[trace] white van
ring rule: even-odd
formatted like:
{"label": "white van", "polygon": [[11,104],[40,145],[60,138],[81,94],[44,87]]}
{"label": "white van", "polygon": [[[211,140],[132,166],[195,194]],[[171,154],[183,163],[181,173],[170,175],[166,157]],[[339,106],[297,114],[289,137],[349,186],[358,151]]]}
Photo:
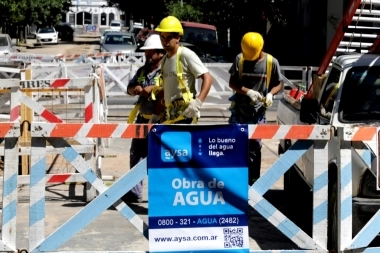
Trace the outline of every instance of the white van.
{"label": "white van", "polygon": [[112,20],[110,24],[110,30],[121,31],[122,26],[122,22],[119,20]]}

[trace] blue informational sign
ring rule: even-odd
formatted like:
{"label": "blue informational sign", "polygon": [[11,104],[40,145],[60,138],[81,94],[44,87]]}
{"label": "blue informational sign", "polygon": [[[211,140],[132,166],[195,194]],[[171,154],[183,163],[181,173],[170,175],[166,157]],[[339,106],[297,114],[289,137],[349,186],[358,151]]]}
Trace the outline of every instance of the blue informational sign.
{"label": "blue informational sign", "polygon": [[149,142],[148,157],[148,179],[149,252],[249,252],[248,221],[247,217],[248,207],[248,134],[247,125],[239,125],[231,124],[214,126],[204,125],[154,125],[148,137]]}

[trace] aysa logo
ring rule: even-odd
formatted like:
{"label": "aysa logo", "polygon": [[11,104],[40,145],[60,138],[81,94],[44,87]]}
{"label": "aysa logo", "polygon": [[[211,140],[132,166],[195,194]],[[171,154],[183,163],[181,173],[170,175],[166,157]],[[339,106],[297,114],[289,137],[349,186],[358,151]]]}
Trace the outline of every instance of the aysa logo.
{"label": "aysa logo", "polygon": [[192,156],[191,145],[191,134],[188,132],[166,132],[161,135],[161,157],[162,161],[167,162],[189,162]]}

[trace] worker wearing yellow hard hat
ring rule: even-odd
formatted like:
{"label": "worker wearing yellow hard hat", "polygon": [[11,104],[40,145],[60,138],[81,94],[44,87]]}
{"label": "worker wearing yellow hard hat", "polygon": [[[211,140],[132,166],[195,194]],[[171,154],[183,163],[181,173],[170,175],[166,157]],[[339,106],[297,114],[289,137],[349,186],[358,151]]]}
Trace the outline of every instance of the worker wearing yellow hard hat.
{"label": "worker wearing yellow hard hat", "polygon": [[242,52],[244,59],[250,61],[254,61],[258,59],[262,50],[264,45],[264,41],[262,36],[258,33],[254,32],[249,32],[244,35],[241,42],[241,46]]}
{"label": "worker wearing yellow hard hat", "polygon": [[[282,76],[280,70],[280,66],[277,59],[263,51],[264,43],[263,37],[259,33],[253,32],[248,32],[243,37],[241,41],[241,49],[242,53],[238,54],[229,71],[230,75],[229,85],[236,93],[229,99],[232,101],[230,109],[231,113],[229,123],[249,124],[265,124],[266,120],[265,113],[267,108],[271,106],[273,102],[273,96],[282,90]],[[261,140],[249,140],[249,185],[253,184],[260,176],[261,158]]]}
{"label": "worker wearing yellow hard hat", "polygon": [[176,17],[172,16],[168,16],[161,20],[161,21],[159,25],[155,30],[155,31],[160,32],[174,33],[178,33],[179,35],[183,35],[183,29],[182,25],[178,19]]}
{"label": "worker wearing yellow hard hat", "polygon": [[[199,111],[211,87],[213,79],[207,69],[196,54],[188,48],[180,46],[180,39],[184,32],[180,21],[175,16],[168,16],[161,21],[155,31],[159,33],[162,46],[166,52],[161,64],[161,91],[157,93],[156,99],[160,100],[166,115],[163,124],[184,123],[196,123],[199,116]],[[156,111],[154,114],[150,123],[156,123],[159,118],[160,107],[156,107]],[[195,83],[197,78],[201,78],[201,88],[197,97],[196,96],[197,92],[195,88]]]}

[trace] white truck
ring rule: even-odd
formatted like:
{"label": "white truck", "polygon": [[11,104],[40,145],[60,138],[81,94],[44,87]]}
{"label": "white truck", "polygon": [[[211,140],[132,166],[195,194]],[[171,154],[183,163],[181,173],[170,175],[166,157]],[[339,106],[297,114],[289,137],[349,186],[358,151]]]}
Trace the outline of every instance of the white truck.
{"label": "white truck", "polygon": [[[370,54],[359,54],[355,53],[340,56],[336,58],[318,93],[311,98],[304,97],[300,103],[291,99],[289,90],[285,90],[283,96],[278,105],[277,118],[278,124],[291,125],[313,124],[330,125],[334,127],[343,127],[357,125],[375,124],[380,122],[380,55]],[[289,196],[290,215],[294,222],[311,235],[312,222],[311,218],[312,208],[313,157],[310,149],[284,176],[284,189],[287,196]],[[380,191],[375,190],[377,182],[376,175],[377,171],[372,171],[363,161],[356,152],[352,152],[353,158],[352,162],[353,218],[353,237],[380,208]],[[337,158],[334,149],[334,142],[337,143],[337,138],[332,138],[329,146],[328,169],[329,184],[328,189],[329,198],[328,223],[329,250],[336,250],[337,244],[337,215],[336,211],[337,203]],[[291,146],[294,140],[281,140],[279,144],[279,154],[281,154]],[[371,245],[378,245],[375,238]]]}

